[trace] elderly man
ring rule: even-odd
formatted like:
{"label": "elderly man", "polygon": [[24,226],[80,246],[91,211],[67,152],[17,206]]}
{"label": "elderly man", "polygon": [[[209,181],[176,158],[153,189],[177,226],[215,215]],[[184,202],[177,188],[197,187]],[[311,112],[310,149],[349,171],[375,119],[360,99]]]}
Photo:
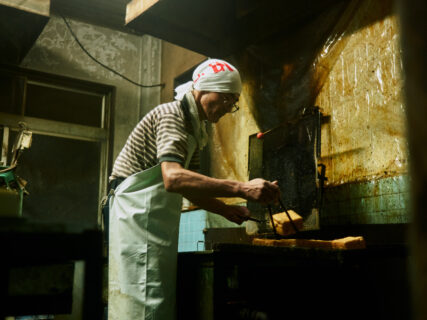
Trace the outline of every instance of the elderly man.
{"label": "elderly man", "polygon": [[227,113],[237,111],[237,103],[241,90],[241,80],[238,70],[226,61],[215,59],[209,59],[197,67],[193,74],[193,80],[176,88],[176,101],[158,106],[151,111],[140,121],[131,134],[115,162],[110,180],[115,189],[110,199],[109,274],[109,320],[151,319],[171,320],[175,318],[175,303],[177,248],[179,223],[183,196],[204,209],[221,215],[231,221],[240,224],[249,218],[249,210],[242,206],[226,205],[214,197],[239,197],[252,201],[267,203],[275,201],[279,195],[278,183],[259,179],[243,182],[211,178],[187,169],[198,165],[198,151],[207,144],[205,121],[215,123]]}

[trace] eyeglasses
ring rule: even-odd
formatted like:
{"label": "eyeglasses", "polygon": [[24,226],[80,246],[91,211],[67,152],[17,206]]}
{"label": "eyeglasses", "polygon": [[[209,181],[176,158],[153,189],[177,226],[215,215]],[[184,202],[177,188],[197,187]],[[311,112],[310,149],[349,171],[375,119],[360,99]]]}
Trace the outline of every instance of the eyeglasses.
{"label": "eyeglasses", "polygon": [[228,112],[230,113],[234,113],[238,111],[240,109],[237,103],[238,100],[234,101],[236,102],[229,103],[231,102],[231,99],[227,97],[223,97],[223,102],[225,105],[229,105],[231,104],[232,107],[230,111]]}

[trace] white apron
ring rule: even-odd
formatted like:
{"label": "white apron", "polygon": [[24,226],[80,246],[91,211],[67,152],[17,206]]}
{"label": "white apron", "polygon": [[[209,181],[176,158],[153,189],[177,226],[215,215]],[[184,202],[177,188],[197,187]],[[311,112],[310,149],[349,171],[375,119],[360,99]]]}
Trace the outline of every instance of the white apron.
{"label": "white apron", "polygon": [[[149,169],[130,176],[119,185],[110,199],[109,271],[109,282],[108,315],[109,320],[173,320],[176,316],[176,275],[179,225],[182,202],[181,194],[167,192],[164,187],[160,164]],[[187,168],[197,143],[193,136],[189,135],[188,140],[188,153],[185,166]]]}

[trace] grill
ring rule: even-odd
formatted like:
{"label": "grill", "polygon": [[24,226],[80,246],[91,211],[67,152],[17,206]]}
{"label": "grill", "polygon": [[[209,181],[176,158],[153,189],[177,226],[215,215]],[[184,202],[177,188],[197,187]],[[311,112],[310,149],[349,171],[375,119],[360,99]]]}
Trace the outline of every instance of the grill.
{"label": "grill", "polygon": [[[364,250],[334,250],[253,246],[244,228],[205,229],[205,251],[179,254],[178,283],[178,303],[179,319],[316,319],[409,319],[411,315],[407,267],[408,255],[405,224],[371,224],[323,226],[319,225],[321,217],[323,183],[326,179],[324,166],[318,164],[317,159],[320,155],[320,129],[322,116],[318,108],[307,108],[296,121],[286,123],[264,133],[262,140],[253,135],[249,140],[249,179],[260,177],[270,180],[278,180],[282,191],[282,207],[294,210],[304,218],[304,230],[290,237],[296,238],[330,240],[351,236],[363,236],[368,247]],[[254,203],[247,203],[253,216],[262,221],[259,225],[258,237],[275,238],[274,231],[268,223],[269,217],[267,207]]]}
{"label": "grill", "polygon": [[[281,198],[281,206],[293,210],[303,217],[306,222],[306,229],[318,229],[318,217],[322,199],[322,185],[326,178],[324,174],[324,167],[316,162],[320,154],[321,137],[320,132],[322,115],[317,107],[305,108],[297,120],[284,123],[277,127],[265,132],[262,139],[258,139],[256,134],[249,137],[249,179],[262,178],[272,181],[277,180],[282,191]],[[248,207],[255,217],[268,222],[268,215],[267,208],[257,203],[249,202]],[[260,232],[274,232],[267,224],[260,224]],[[319,173],[317,167],[321,167]]]}

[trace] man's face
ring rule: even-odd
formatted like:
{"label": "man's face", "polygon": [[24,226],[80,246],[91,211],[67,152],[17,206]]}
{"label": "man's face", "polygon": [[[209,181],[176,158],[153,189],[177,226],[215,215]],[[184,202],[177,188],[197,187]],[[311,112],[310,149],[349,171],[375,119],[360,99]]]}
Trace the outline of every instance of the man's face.
{"label": "man's face", "polygon": [[200,100],[201,105],[206,117],[206,120],[213,123],[217,123],[221,117],[223,117],[227,113],[234,112],[238,110],[238,108],[236,104],[239,98],[239,95],[230,93],[205,92],[202,96]]}

